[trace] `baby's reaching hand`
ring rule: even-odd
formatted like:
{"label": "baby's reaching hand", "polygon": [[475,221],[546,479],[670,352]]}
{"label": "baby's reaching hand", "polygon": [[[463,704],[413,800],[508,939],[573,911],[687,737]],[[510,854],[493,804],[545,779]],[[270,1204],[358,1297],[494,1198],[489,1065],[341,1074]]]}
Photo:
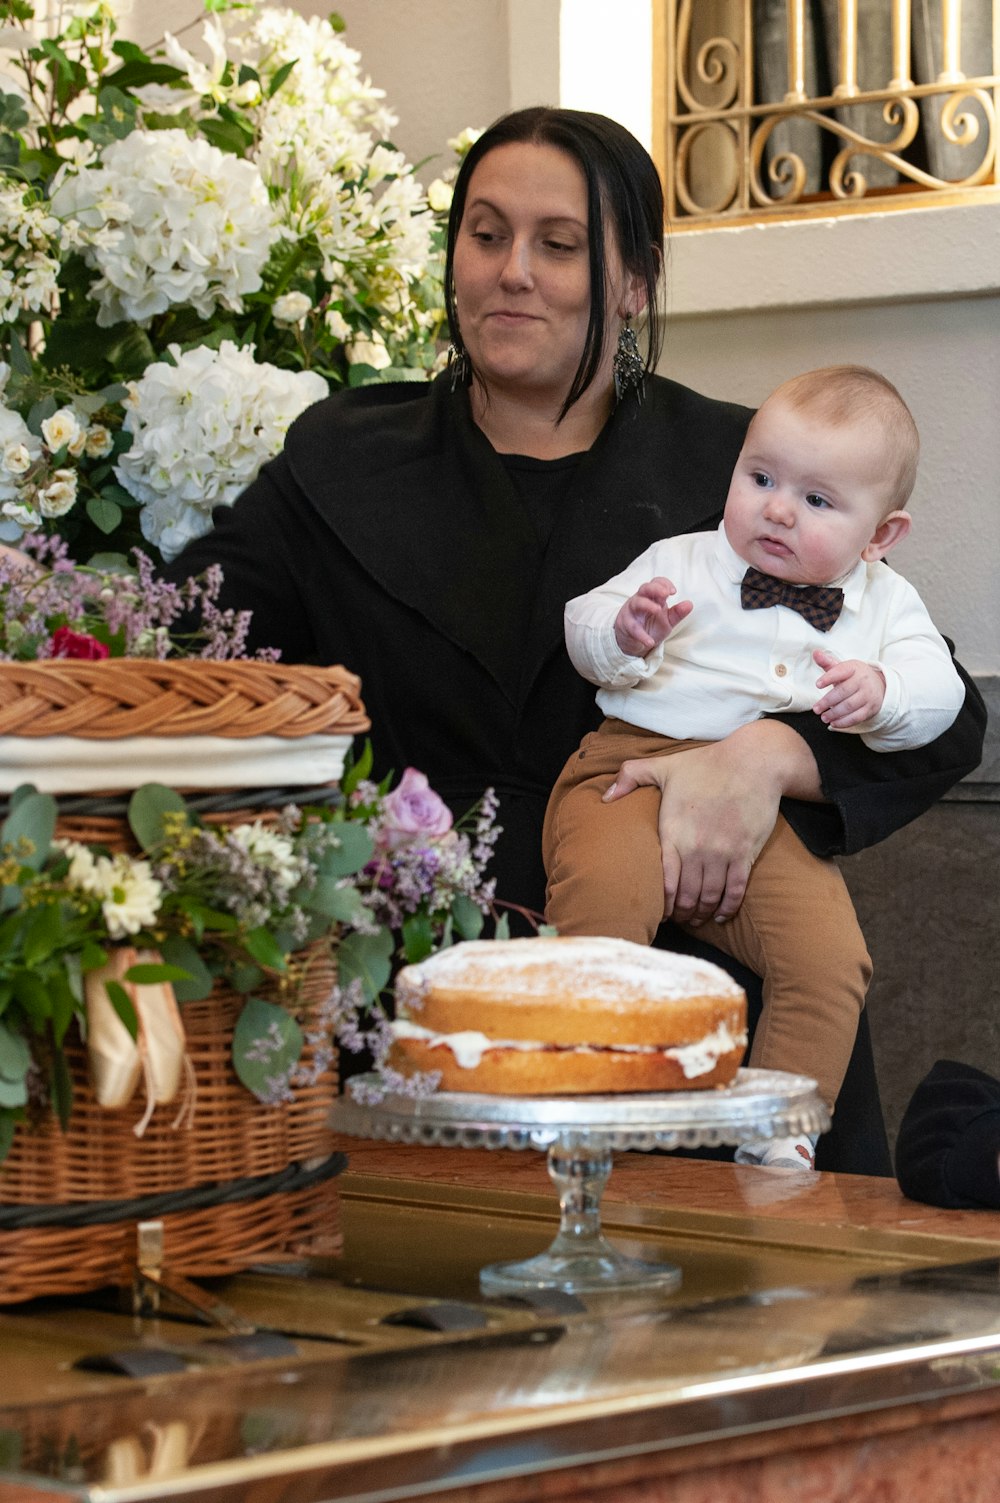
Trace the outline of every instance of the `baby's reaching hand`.
{"label": "baby's reaching hand", "polygon": [[881,707],[886,691],[885,679],[880,671],[870,664],[855,660],[840,661],[830,652],[820,649],[813,652],[814,661],[825,671],[817,681],[817,688],[829,688],[829,692],[814,705],[814,710],[831,729],[844,730],[871,719]]}
{"label": "baby's reaching hand", "polygon": [[664,640],[670,633],[693,609],[692,601],[682,601],[670,607],[666,602],[676,591],[672,581],[663,577],[656,577],[645,584],[620,608],[614,624],[614,633],[619,649],[628,656],[644,657]]}

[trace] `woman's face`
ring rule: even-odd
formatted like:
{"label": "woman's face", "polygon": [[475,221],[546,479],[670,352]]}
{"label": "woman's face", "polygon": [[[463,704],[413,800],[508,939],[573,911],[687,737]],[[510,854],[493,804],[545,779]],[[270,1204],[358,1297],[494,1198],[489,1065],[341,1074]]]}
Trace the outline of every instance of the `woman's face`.
{"label": "woman's face", "polygon": [[[586,181],[574,158],[554,146],[512,142],[492,149],[473,170],[454,254],[455,297],[462,338],[476,372],[491,392],[528,391],[561,405],[580,362],[590,317],[589,237]],[[612,326],[623,280],[620,261],[609,244],[608,322]],[[612,350],[608,341],[606,382],[610,384]]]}

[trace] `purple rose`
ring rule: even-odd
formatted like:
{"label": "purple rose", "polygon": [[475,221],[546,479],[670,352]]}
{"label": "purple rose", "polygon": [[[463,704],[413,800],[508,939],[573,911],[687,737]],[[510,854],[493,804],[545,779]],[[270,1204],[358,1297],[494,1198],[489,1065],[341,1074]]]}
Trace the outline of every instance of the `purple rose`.
{"label": "purple rose", "polygon": [[452,828],[452,814],[442,799],[430,788],[425,775],[411,767],[406,769],[398,786],[384,798],[378,844],[382,849],[393,850],[420,838],[432,840],[445,836]]}

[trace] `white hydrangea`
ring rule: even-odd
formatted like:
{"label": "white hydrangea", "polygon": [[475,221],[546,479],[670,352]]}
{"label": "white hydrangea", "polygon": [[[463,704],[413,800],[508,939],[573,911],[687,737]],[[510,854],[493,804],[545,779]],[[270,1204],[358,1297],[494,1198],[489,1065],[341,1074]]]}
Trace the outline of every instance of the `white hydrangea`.
{"label": "white hydrangea", "polygon": [[190,305],[206,320],[218,307],[240,312],[244,296],[261,288],[261,274],[277,234],[266,188],[256,165],[224,153],[203,140],[173,129],[149,132],[137,130],[103,148],[99,165],[66,175],[52,197],[53,212],[76,223],[83,242],[85,261],[101,274],[90,290],[98,304],[97,323],[105,327],[127,319],[143,326],[174,305]]}
{"label": "white hydrangea", "polygon": [[170,560],[192,539],[210,531],[212,508],[231,504],[256,475],[262,463],[280,450],[290,423],[307,407],[327,394],[327,382],[313,372],[290,372],[255,360],[253,346],[243,348],[224,340],[217,351],[201,346],[182,354],[178,346],[170,346],[175,363],[154,362],[130,389],[124,426],[133,442],[114,469],[119,482],[143,507],[140,518],[143,534]]}

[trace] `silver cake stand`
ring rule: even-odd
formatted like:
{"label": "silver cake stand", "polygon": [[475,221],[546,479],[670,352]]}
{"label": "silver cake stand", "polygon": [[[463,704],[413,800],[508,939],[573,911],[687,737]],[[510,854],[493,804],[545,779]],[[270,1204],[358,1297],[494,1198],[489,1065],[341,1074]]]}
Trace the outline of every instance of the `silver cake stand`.
{"label": "silver cake stand", "polygon": [[[560,1200],[560,1229],[546,1252],[526,1260],[482,1268],[479,1287],[487,1295],[516,1295],[553,1287],[574,1294],[640,1289],[670,1290],[679,1286],[682,1274],[675,1266],[627,1257],[606,1240],[601,1229],[601,1200],[616,1151],[706,1147],[827,1130],[831,1119],[812,1079],[783,1072],[741,1069],[732,1087],[720,1090],[599,1096],[525,1097],[440,1092],[421,1098],[388,1095],[372,1105],[344,1096],[333,1105],[332,1127],[350,1136],[435,1146],[544,1151]],[[347,1084],[365,1094],[378,1083],[374,1076],[362,1076]]]}

